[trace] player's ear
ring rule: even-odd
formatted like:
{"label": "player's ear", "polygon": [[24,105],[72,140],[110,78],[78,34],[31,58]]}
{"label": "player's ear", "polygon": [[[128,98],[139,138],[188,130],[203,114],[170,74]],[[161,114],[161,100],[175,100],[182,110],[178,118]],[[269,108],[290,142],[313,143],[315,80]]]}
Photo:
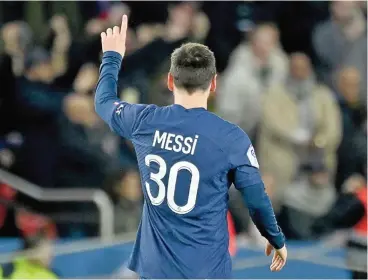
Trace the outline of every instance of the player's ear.
{"label": "player's ear", "polygon": [[216,91],[217,83],[217,73],[213,78],[211,82],[210,88],[210,92],[214,92]]}
{"label": "player's ear", "polygon": [[167,84],[169,90],[173,92],[174,88],[174,80],[172,75],[169,71],[168,75]]}

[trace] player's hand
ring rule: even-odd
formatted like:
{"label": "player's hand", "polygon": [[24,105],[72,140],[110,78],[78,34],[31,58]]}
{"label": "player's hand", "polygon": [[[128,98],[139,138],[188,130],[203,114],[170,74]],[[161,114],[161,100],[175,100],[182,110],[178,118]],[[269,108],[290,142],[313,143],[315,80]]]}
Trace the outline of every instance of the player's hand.
{"label": "player's hand", "polygon": [[[283,268],[286,263],[287,257],[287,250],[285,244],[284,247],[280,249],[276,250],[275,250],[271,265],[270,266],[270,270],[274,272],[279,271]],[[271,254],[274,249],[272,245],[268,242],[267,243],[265,251],[265,253],[268,257]]]}
{"label": "player's hand", "polygon": [[113,29],[109,28],[108,28],[106,32],[102,32],[101,35],[102,51],[104,52],[109,51],[113,51],[117,52],[123,56],[124,56],[126,48],[126,36],[128,23],[128,19],[126,15],[125,14],[122,18],[121,28],[117,27],[119,26],[114,26]]}

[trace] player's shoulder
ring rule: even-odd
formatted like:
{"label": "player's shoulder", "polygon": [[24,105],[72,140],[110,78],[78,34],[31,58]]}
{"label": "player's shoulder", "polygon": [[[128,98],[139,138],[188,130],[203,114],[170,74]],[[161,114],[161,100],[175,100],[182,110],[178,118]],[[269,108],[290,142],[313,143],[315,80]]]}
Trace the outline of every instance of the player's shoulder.
{"label": "player's shoulder", "polygon": [[[135,104],[132,106],[136,106],[137,111],[138,111],[140,116],[142,119],[155,112],[159,107],[157,105],[151,104]],[[117,110],[119,109],[118,107]]]}
{"label": "player's shoulder", "polygon": [[207,119],[208,118],[211,129],[215,135],[218,140],[220,138],[225,146],[230,146],[237,142],[241,141],[242,143],[246,142],[250,142],[249,138],[245,131],[237,125],[226,120],[214,113],[208,111],[208,114],[206,114]]}

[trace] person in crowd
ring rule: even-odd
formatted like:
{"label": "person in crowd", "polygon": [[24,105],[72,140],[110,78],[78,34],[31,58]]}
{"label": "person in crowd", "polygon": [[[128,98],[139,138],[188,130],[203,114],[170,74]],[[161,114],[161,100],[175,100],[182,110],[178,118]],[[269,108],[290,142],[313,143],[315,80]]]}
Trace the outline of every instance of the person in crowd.
{"label": "person in crowd", "polygon": [[73,91],[78,94],[88,96],[92,96],[98,80],[98,74],[99,70],[97,65],[91,62],[83,64],[78,73],[74,81],[73,86]]}
{"label": "person in crowd", "polygon": [[17,77],[23,74],[24,66],[25,52],[27,52],[31,46],[33,41],[33,34],[27,23],[22,21],[13,21],[3,25],[1,29],[1,37],[4,49],[0,56],[0,73],[1,87],[2,87],[0,95],[0,138],[6,137],[6,134],[16,129],[19,122],[19,115],[17,111],[16,100],[16,81]]}
{"label": "person in crowd", "polygon": [[131,11],[129,6],[125,3],[120,2],[122,3],[116,2],[118,3],[113,3],[108,7],[106,19],[107,19],[107,25],[110,26],[119,26],[120,23],[121,25],[121,16],[124,14],[128,16],[130,16]]}
{"label": "person in crowd", "polygon": [[[54,75],[53,69],[49,53],[41,48],[37,47],[28,53],[27,53],[25,65],[25,75],[18,80],[17,107],[21,120],[21,125],[20,130],[24,136],[23,148],[21,152],[20,169],[21,175],[32,182],[44,186],[52,187],[55,183],[55,176],[57,159],[58,131],[57,121],[59,116],[63,114],[63,102],[67,93],[55,90],[52,86]],[[48,151],[41,153],[39,151]]]}
{"label": "person in crowd", "polygon": [[347,247],[346,262],[351,272],[352,279],[367,279],[367,189],[366,178],[359,174],[353,174],[343,183],[343,190],[337,200],[328,213],[316,220],[312,227],[313,233],[317,236],[322,236],[330,233],[336,230],[343,229],[348,229],[349,232],[346,249]]}
{"label": "person in crowd", "polygon": [[261,106],[263,95],[269,88],[285,81],[287,74],[287,58],[279,46],[278,31],[276,27],[269,24],[258,26],[251,37],[250,43],[242,44],[235,49],[231,56],[227,70],[223,74],[219,84],[219,88],[216,101],[217,105],[217,112],[226,119],[239,125],[251,138],[255,138],[256,129],[260,119],[262,109]]}
{"label": "person in crowd", "polygon": [[60,130],[59,148],[58,173],[57,185],[61,186],[76,187],[82,186],[93,187],[100,187],[107,176],[120,168],[117,156],[117,142],[111,144],[115,147],[107,147],[109,141],[115,141],[109,139],[108,128],[101,123],[94,111],[92,97],[76,93],[70,95],[64,100],[65,116],[60,117],[58,125]]}
{"label": "person in crowd", "polygon": [[359,1],[334,1],[330,3],[331,13],[331,18],[325,22],[316,27],[313,36],[313,42],[314,50],[317,56],[317,71],[323,82],[332,88],[336,89],[336,82],[334,78],[335,72],[344,66],[352,66],[358,69],[360,73],[362,81],[362,85],[360,93],[360,97],[365,104],[367,96],[367,90],[366,86],[367,82],[367,44],[366,25],[367,23],[361,8],[359,6]]}
{"label": "person in crowd", "polygon": [[208,17],[210,25],[209,33],[204,42],[214,53],[216,60],[216,64],[218,73],[222,73],[226,69],[232,52],[241,42],[250,30],[254,28],[258,19],[262,22],[271,20],[268,18],[264,18],[259,14],[266,14],[274,10],[274,6],[267,9],[257,9],[257,5],[261,2],[253,1],[203,1],[203,5],[202,8]]}
{"label": "person in crowd", "polygon": [[[203,43],[208,33],[209,25],[208,19],[206,15],[198,9],[197,5],[190,3],[182,3],[184,4],[174,5],[169,9],[169,18],[166,25],[170,26],[171,36],[175,34],[174,31],[179,29],[175,26],[187,27],[187,35],[189,40],[201,43]],[[167,70],[170,66],[170,61],[167,56],[162,62],[160,62],[158,67],[150,81],[150,85],[151,91],[149,97],[148,103],[157,104],[155,105],[164,106],[171,105],[173,102],[173,96],[167,87]]]}
{"label": "person in crowd", "polygon": [[287,239],[306,240],[313,239],[314,235],[312,230],[312,226],[316,219],[325,215],[333,205],[336,199],[336,193],[335,188],[332,182],[330,174],[322,158],[316,159],[305,165],[304,169],[298,179],[297,179],[288,186],[286,188],[285,195],[278,219]]}
{"label": "person in crowd", "polygon": [[68,51],[70,47],[72,39],[70,29],[66,17],[62,15],[56,15],[51,18],[50,22],[51,30],[53,37],[52,43],[50,51],[51,61],[55,77],[61,76],[65,74],[68,68],[67,61],[68,63]]}
{"label": "person in crowd", "polygon": [[30,49],[33,45],[34,42],[33,33],[29,26],[26,22],[20,21],[13,21],[4,25],[1,29],[2,37],[4,44],[4,53],[10,56],[12,60],[12,71],[16,76],[20,76],[23,74],[25,57],[26,54]]}
{"label": "person in crowd", "polygon": [[105,190],[107,191],[115,205],[115,233],[131,233],[136,232],[140,221],[142,208],[143,197],[141,189],[139,172],[135,169],[126,169],[122,172],[116,173],[116,176],[108,178],[110,179],[105,182]]}
{"label": "person in crowd", "polygon": [[341,70],[338,75],[338,93],[342,118],[343,135],[341,143],[338,150],[338,164],[336,176],[336,186],[339,191],[343,182],[354,173],[359,173],[363,174],[364,170],[363,169],[367,159],[367,144],[366,121],[366,111],[365,107],[361,102],[359,97],[362,81],[360,73],[356,68],[348,67]]}
{"label": "person in crowd", "polygon": [[[105,180],[120,170],[121,166],[119,158],[119,144],[118,139],[104,123],[98,119],[94,111],[92,96],[82,92],[77,91],[68,95],[64,101],[64,114],[59,117],[57,125],[59,133],[57,152],[58,156],[55,183],[55,187],[82,188],[101,188]],[[95,236],[97,231],[95,224],[74,224],[73,226],[63,223],[58,224],[61,237],[79,234],[83,236]],[[89,215],[94,222],[97,210],[88,203],[79,203],[68,206],[69,211],[82,215]],[[50,210],[63,211],[63,208],[57,206],[49,206]],[[78,89],[90,91],[85,85]],[[84,74],[78,75],[78,77],[83,78]],[[86,69],[82,66],[81,70]]]}
{"label": "person in crowd", "polygon": [[275,179],[275,193],[273,202],[277,208],[282,200],[284,188],[289,185],[299,169],[309,158],[310,154],[315,152],[319,149],[323,149],[325,163],[332,177],[335,173],[336,165],[336,151],[341,139],[341,124],[339,108],[330,90],[316,81],[311,65],[310,59],[304,53],[296,53],[291,55],[290,62],[290,74],[285,84],[271,87],[265,98],[263,106],[258,147],[259,158],[262,172],[272,175]]}

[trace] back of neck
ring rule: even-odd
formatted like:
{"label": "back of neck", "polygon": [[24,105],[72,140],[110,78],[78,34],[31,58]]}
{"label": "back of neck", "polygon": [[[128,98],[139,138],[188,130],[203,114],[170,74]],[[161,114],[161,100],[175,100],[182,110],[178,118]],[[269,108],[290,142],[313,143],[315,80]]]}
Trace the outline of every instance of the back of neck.
{"label": "back of neck", "polygon": [[191,95],[186,94],[182,94],[178,93],[180,94],[174,94],[174,103],[178,105],[180,105],[187,109],[199,108],[203,108],[207,109],[207,97],[203,94],[202,93],[198,94],[195,93]]}

